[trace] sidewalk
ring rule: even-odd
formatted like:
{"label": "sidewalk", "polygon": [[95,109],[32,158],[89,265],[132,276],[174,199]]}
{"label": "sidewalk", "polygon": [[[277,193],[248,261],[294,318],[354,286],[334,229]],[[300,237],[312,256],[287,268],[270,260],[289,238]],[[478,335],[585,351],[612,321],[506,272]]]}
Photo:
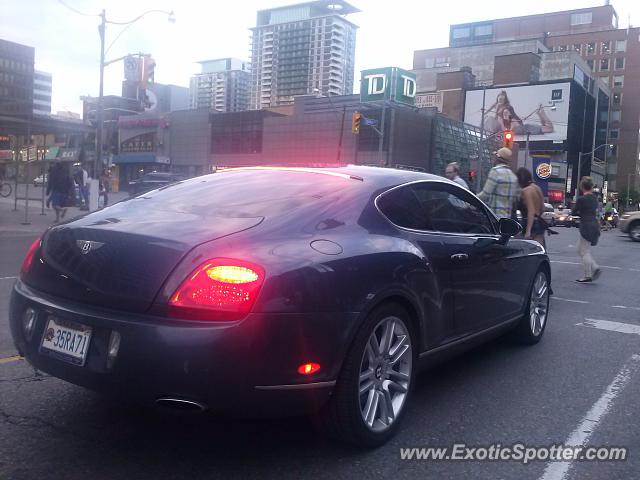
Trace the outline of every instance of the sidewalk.
{"label": "sidewalk", "polygon": [[[25,225],[25,202],[19,199],[17,210],[14,211],[14,197],[4,198],[0,197],[0,234],[9,233],[39,233],[43,232],[54,223],[55,217],[54,209],[45,207],[43,216],[42,211],[41,202],[29,201],[28,219],[28,223]],[[127,192],[109,193],[109,202],[111,205],[129,197]],[[88,213],[75,207],[68,207],[65,220]]]}

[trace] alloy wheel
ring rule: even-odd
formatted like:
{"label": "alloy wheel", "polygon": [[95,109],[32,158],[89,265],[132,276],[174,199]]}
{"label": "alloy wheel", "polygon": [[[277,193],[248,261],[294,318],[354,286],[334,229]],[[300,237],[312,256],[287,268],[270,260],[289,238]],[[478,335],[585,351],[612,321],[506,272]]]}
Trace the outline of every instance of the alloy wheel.
{"label": "alloy wheel", "polygon": [[640,225],[634,225],[631,229],[630,234],[631,238],[637,241],[640,241]]}
{"label": "alloy wheel", "polygon": [[403,321],[396,317],[386,317],[374,328],[367,342],[361,363],[359,381],[359,399],[362,418],[367,428],[375,432],[383,432],[391,426],[404,406],[409,391],[412,374],[412,367],[413,355],[410,335],[406,326]]}
{"label": "alloy wheel", "polygon": [[535,336],[539,336],[543,330],[547,317],[549,302],[549,290],[546,276],[541,270],[536,276],[531,293],[530,304],[530,323],[531,333]]}

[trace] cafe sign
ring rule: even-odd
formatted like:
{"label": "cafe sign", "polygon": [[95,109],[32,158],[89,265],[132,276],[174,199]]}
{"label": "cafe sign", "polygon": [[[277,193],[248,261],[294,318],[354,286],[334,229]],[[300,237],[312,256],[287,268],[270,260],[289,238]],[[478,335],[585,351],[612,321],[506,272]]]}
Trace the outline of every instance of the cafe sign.
{"label": "cafe sign", "polygon": [[120,153],[144,153],[155,152],[156,148],[156,132],[148,132],[143,134],[137,135],[122,141],[120,145]]}

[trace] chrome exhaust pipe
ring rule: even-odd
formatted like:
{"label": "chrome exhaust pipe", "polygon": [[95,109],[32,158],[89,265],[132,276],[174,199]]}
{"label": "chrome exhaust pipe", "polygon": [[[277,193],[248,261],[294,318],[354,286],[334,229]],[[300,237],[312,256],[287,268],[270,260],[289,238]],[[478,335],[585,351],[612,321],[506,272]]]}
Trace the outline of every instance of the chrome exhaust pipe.
{"label": "chrome exhaust pipe", "polygon": [[156,405],[161,408],[167,410],[177,413],[202,413],[207,409],[206,405],[196,401],[178,398],[168,397],[164,397],[156,400]]}

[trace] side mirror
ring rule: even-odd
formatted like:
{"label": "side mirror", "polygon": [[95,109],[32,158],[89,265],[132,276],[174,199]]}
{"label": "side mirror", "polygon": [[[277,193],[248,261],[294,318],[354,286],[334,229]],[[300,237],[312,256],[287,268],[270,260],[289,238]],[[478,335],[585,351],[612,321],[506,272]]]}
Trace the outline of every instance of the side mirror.
{"label": "side mirror", "polygon": [[508,218],[500,218],[499,223],[499,232],[501,236],[501,243],[506,244],[509,238],[514,236],[521,232],[522,228],[520,224],[516,221],[512,219]]}

